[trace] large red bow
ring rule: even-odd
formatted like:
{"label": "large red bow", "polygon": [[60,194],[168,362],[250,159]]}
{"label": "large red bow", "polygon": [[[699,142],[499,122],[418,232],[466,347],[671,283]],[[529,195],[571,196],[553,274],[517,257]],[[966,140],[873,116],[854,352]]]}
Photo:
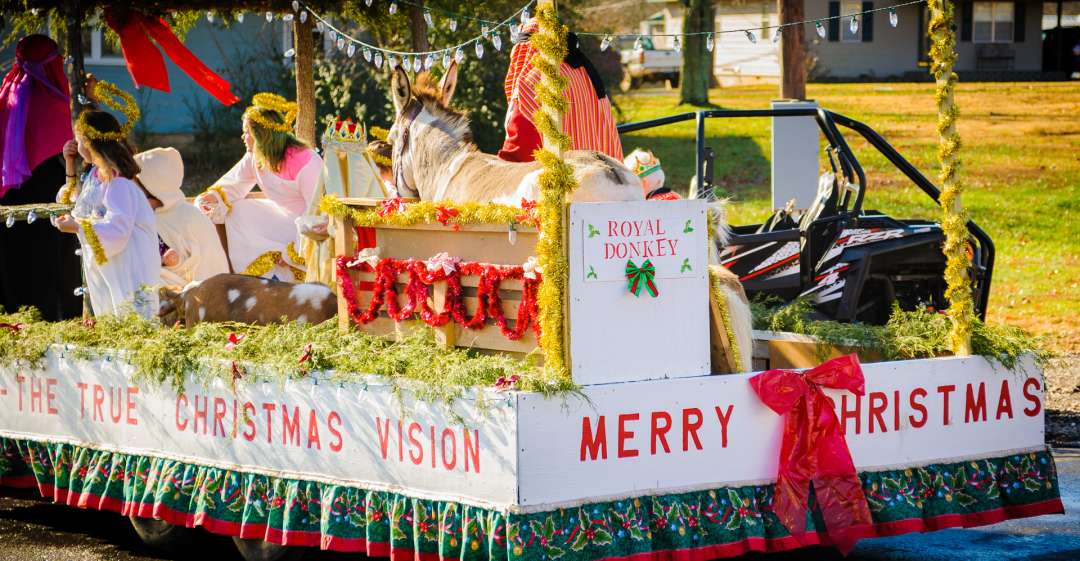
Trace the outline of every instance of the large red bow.
{"label": "large red bow", "polygon": [[170,92],[169,78],[163,57],[151,40],[155,41],[175,64],[211,95],[225,105],[230,105],[240,100],[231,90],[231,85],[202,62],[177,38],[167,23],[160,18],[133,11],[119,13],[111,8],[105,8],[105,17],[109,27],[119,36],[123,53],[129,71],[136,86],[146,86],[165,92]]}
{"label": "large red bow", "polygon": [[834,409],[834,401],[822,392],[822,387],[848,390],[857,395],[864,394],[864,378],[856,355],[852,354],[828,361],[802,374],[786,370],[770,370],[750,378],[751,386],[765,404],[784,418],[784,431],[781,447],[773,511],[797,540],[805,535],[810,485],[811,481],[824,518],[826,531],[833,544],[846,554],[872,522],[860,481]]}

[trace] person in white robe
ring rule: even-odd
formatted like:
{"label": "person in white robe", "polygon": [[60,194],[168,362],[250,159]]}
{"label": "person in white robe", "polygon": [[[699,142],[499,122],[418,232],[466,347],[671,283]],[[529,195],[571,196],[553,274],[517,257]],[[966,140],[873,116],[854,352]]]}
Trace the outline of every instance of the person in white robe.
{"label": "person in white robe", "polygon": [[[291,131],[296,112],[296,105],[272,94],[257,94],[254,103],[244,114],[243,138],[247,152],[233,168],[196,199],[196,206],[215,223],[225,225],[227,252],[234,271],[287,281],[303,282],[305,274],[304,263],[300,253],[295,220],[309,208],[315,198],[323,167],[322,158],[312,149],[295,137]],[[266,199],[245,198],[258,184]]]}
{"label": "person in white robe", "polygon": [[[87,138],[82,129],[77,129],[74,140],[65,145],[64,152],[69,177],[74,175],[76,153],[92,165],[78,191],[72,214],[59,216],[54,222],[60,231],[78,234],[81,247],[83,274],[93,313],[97,316],[136,313],[146,319],[156,319],[158,311],[158,294],[156,285],[160,275],[160,258],[154,213],[142,191],[134,179],[139,171],[128,142]],[[85,122],[95,131],[108,132],[121,131],[120,125],[112,115],[103,111],[86,110]],[[62,202],[68,194],[62,189],[57,201]]]}
{"label": "person in white robe", "polygon": [[148,200],[155,213],[158,236],[169,249],[162,255],[161,286],[179,289],[194,281],[201,281],[213,276],[229,272],[228,261],[213,223],[192,204],[186,200],[181,190],[184,176],[184,164],[180,153],[174,147],[152,149],[135,155],[135,159],[141,169],[137,179],[148,194]]}

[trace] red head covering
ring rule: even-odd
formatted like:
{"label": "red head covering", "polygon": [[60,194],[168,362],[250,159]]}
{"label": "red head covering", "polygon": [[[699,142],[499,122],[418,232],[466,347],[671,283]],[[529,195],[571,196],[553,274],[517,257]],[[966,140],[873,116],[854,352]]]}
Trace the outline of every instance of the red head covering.
{"label": "red head covering", "polygon": [[33,169],[46,159],[61,153],[64,144],[72,138],[69,85],[57,44],[49,37],[42,35],[29,35],[19,41],[16,50],[16,61],[0,87],[0,128],[4,133],[0,141],[0,196],[10,189],[19,187],[30,176]]}

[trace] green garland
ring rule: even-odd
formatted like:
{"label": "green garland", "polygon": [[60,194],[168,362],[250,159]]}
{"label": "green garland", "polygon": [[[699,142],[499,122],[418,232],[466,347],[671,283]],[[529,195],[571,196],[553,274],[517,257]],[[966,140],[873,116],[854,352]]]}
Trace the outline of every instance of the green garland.
{"label": "green garland", "polygon": [[[202,323],[189,329],[171,328],[135,317],[102,316],[90,327],[80,321],[42,322],[36,310],[26,309],[14,314],[0,314],[0,324],[22,325],[18,328],[0,329],[0,364],[31,363],[39,366],[51,345],[59,345],[62,352],[80,359],[113,354],[135,366],[135,377],[153,383],[168,383],[179,389],[187,372],[201,379],[233,379],[232,361],[238,361],[244,374],[243,381],[278,380],[303,377],[316,370],[330,382],[360,382],[367,374],[381,377],[397,388],[408,388],[424,400],[451,402],[468,387],[493,387],[500,378],[519,377],[516,388],[548,394],[575,390],[569,379],[550,376],[527,360],[438,346],[430,329],[419,330],[399,342],[354,331],[340,332],[335,320],[316,325],[292,323],[264,326],[238,324]],[[225,348],[230,333],[245,334],[243,341],[230,350]]]}
{"label": "green garland", "polygon": [[16,221],[27,221],[30,212],[34,212],[38,219],[57,217],[71,212],[73,205],[56,203],[46,204],[37,204],[0,206],[0,222],[6,222],[10,216]]}
{"label": "green garland", "polygon": [[943,212],[942,226],[946,238],[943,250],[947,260],[945,272],[947,287],[945,295],[950,304],[947,313],[950,320],[949,347],[955,355],[966,355],[972,353],[972,338],[974,307],[969,270],[967,217],[961,203],[961,196],[964,187],[959,178],[961,139],[956,127],[959,111],[954,100],[955,87],[958,81],[954,68],[956,58],[954,22],[954,5],[952,0],[930,0],[929,8],[931,16],[927,31],[933,41],[930,52],[933,63],[931,69],[936,81],[935,97],[938,110],[939,157],[941,168],[939,175],[942,191],[939,202]]}
{"label": "green garland", "polygon": [[440,213],[453,212],[452,216],[448,215],[444,216],[447,226],[479,224],[514,224],[521,227],[537,227],[536,217],[526,209],[518,207],[493,203],[479,203],[475,202],[459,203],[448,201],[425,201],[403,202],[400,210],[392,212],[381,212],[381,208],[356,208],[343,203],[334,195],[324,195],[320,201],[319,211],[327,215],[351,221],[357,227],[375,227],[388,226],[405,227],[423,224],[440,224]]}
{"label": "green garland", "polygon": [[[809,299],[800,299],[788,305],[777,305],[776,301],[754,301],[752,305],[755,329],[789,332],[812,336],[825,343],[818,350],[823,361],[827,356],[830,346],[858,347],[879,353],[883,360],[901,360],[936,357],[953,354],[951,344],[951,321],[945,315],[924,310],[904,311],[895,306],[888,322],[885,326],[812,320],[813,304]],[[974,354],[995,359],[1008,369],[1014,369],[1023,355],[1032,353],[1039,365],[1043,366],[1052,355],[1042,347],[1041,340],[1014,326],[987,324],[975,317],[972,322],[971,348]]]}

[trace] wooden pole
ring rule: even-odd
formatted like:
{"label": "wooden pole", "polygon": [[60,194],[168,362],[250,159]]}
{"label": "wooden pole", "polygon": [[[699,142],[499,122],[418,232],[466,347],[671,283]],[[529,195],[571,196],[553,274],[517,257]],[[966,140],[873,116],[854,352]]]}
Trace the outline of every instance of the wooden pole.
{"label": "wooden pole", "polygon": [[[782,28],[782,42],[780,52],[780,95],[781,99],[798,100],[806,100],[806,60],[804,30],[804,26],[800,24]],[[783,25],[805,20],[804,0],[778,0],[779,23]]]}
{"label": "wooden pole", "polygon": [[[84,54],[82,47],[82,36],[83,12],[79,0],[69,0],[66,5],[65,23],[66,49],[71,64],[68,68],[69,78],[71,114],[73,128],[76,121],[83,108],[80,98],[83,94],[85,83]],[[88,319],[93,315],[88,292],[82,294],[83,320]],[[82,247],[80,260],[89,259],[91,253],[88,248]],[[85,286],[85,279],[83,273],[84,267],[80,267],[80,286]]]}
{"label": "wooden pole", "polygon": [[298,18],[294,18],[293,23],[294,55],[294,67],[298,112],[296,124],[296,133],[298,138],[312,146],[316,144],[316,104],[313,71],[314,49],[313,26],[313,18],[307,18],[305,22]]}

